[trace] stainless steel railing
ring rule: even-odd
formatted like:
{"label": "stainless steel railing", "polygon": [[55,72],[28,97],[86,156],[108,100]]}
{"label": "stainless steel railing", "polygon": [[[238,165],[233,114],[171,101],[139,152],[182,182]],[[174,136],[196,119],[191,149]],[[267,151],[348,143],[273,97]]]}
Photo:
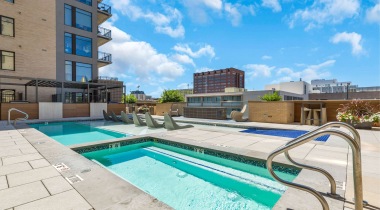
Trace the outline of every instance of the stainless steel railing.
{"label": "stainless steel railing", "polygon": [[10,120],[11,114],[12,111],[16,111],[25,115],[25,117],[23,118],[16,118],[14,121],[14,125],[16,125],[16,122],[22,120],[27,120],[29,116],[28,114],[22,111],[15,108],[12,108],[8,110],[8,125],[10,124]]}
{"label": "stainless steel railing", "polygon": [[[308,192],[315,196],[321,204],[324,210],[328,210],[329,207],[327,202],[322,195],[315,190],[307,186],[290,182],[283,180],[277,176],[274,172],[272,168],[272,162],[274,157],[282,153],[285,153],[286,158],[292,163],[297,166],[307,169],[319,172],[326,176],[331,184],[330,192],[332,196],[337,197],[336,190],[336,184],[334,179],[328,172],[323,169],[316,167],[298,163],[293,160],[290,156],[288,152],[289,150],[299,146],[308,142],[314,139],[327,134],[334,135],[345,139],[350,146],[352,150],[353,160],[353,167],[355,199],[355,209],[359,210],[363,209],[363,192],[362,179],[361,160],[360,141],[360,137],[358,133],[355,128],[348,124],[340,122],[332,122],[324,125],[297,138],[291,141],[280,147],[274,151],[268,156],[266,165],[269,172],[273,178],[284,185]],[[332,127],[343,127],[350,131],[353,137],[346,133],[338,130],[332,129],[327,129]]]}

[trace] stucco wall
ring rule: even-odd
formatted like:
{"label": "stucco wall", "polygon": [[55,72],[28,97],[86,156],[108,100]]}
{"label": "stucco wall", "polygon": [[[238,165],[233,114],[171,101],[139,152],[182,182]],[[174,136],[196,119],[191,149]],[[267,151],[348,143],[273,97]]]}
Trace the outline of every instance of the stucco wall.
{"label": "stucco wall", "polygon": [[[168,103],[158,103],[157,102],[155,111],[156,115],[162,116],[165,114],[163,113],[168,113],[173,103],[174,102],[170,102]],[[178,105],[179,111],[179,115],[183,115],[183,107],[184,107],[188,104],[185,102],[184,102],[175,103]]]}
{"label": "stucco wall", "polygon": [[256,122],[280,123],[290,123],[294,122],[294,103],[292,102],[283,102],[285,101],[271,102],[250,101],[248,102],[249,110],[249,121]]}

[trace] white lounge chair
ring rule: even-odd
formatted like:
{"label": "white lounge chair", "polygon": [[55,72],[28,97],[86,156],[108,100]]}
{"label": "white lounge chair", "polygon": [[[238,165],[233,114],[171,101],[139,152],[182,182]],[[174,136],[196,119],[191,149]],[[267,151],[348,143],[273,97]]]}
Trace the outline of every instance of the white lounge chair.
{"label": "white lounge chair", "polygon": [[164,114],[164,118],[165,128],[168,130],[175,130],[179,129],[190,128],[195,127],[192,125],[184,125],[182,126],[177,124],[170,115],[166,113]]}
{"label": "white lounge chair", "polygon": [[134,122],[134,121],[128,117],[128,115],[122,111],[121,112],[121,119],[124,123],[129,124],[135,123]]}
{"label": "white lounge chair", "polygon": [[147,124],[141,120],[139,116],[137,116],[137,113],[136,115],[135,110],[132,114],[133,118],[133,121],[136,126],[146,126]]}
{"label": "white lounge chair", "polygon": [[169,115],[172,116],[174,115],[179,116],[179,111],[178,104],[174,103],[171,105],[171,107],[169,111]]}
{"label": "white lounge chair", "polygon": [[159,123],[154,119],[153,118],[147,111],[145,114],[145,118],[147,126],[151,128],[162,128],[164,127],[164,123],[159,124],[161,123]]}
{"label": "white lounge chair", "polygon": [[238,111],[232,111],[230,115],[231,117],[231,119],[235,120],[237,122],[243,122],[248,120],[248,118],[243,118],[243,116],[247,109],[247,105],[246,106],[245,104],[240,112]]}

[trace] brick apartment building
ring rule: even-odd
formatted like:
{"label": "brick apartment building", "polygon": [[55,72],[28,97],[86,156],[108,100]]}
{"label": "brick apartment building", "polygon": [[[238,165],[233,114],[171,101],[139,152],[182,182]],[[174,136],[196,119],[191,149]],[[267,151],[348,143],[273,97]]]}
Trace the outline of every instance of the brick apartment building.
{"label": "brick apartment building", "polygon": [[201,93],[210,93],[225,92],[225,88],[228,87],[245,88],[245,72],[234,68],[227,68],[225,69],[217,70],[205,72],[198,73],[194,73],[193,77],[194,85],[194,94]]}

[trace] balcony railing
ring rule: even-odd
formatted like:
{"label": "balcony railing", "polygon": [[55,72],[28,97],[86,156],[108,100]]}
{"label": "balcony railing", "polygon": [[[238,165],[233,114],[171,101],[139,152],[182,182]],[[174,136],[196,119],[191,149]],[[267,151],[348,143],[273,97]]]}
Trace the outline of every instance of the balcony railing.
{"label": "balcony railing", "polygon": [[118,81],[118,78],[116,77],[100,76],[98,76],[97,79],[100,80],[107,80]]}
{"label": "balcony railing", "polygon": [[111,39],[111,31],[112,30],[108,29],[102,27],[98,27],[98,35],[101,36]]}
{"label": "balcony railing", "polygon": [[99,61],[111,63],[112,61],[112,54],[103,52],[98,52],[98,59]]}
{"label": "balcony railing", "polygon": [[245,104],[244,103],[243,101],[231,101],[213,102],[209,102],[203,101],[205,102],[188,102],[187,105],[189,107],[241,107]]}
{"label": "balcony railing", "polygon": [[103,3],[98,3],[98,10],[109,14],[111,15],[111,6],[108,5]]}

